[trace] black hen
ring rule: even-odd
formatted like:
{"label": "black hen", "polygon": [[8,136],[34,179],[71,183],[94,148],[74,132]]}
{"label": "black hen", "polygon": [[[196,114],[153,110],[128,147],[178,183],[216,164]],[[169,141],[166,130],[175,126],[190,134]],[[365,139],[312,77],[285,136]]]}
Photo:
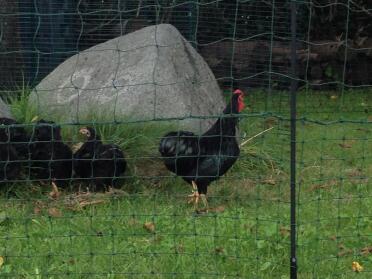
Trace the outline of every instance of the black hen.
{"label": "black hen", "polygon": [[100,138],[96,133],[95,129],[91,127],[84,127],[79,130],[79,132],[87,137],[87,140],[74,155],[74,169],[77,176],[86,180],[93,184],[94,190],[106,190],[106,186],[113,186],[114,182],[125,172],[127,164],[122,151],[116,144],[103,144]]}
{"label": "black hen", "polygon": [[30,147],[31,161],[31,177],[36,179],[45,180],[52,180],[59,186],[66,186],[71,179],[73,167],[72,162],[73,157],[71,149],[67,145],[63,143],[61,135],[61,128],[52,121],[39,120],[35,126],[32,138],[32,143]]}
{"label": "black hen", "polygon": [[10,142],[10,135],[9,127],[5,125],[0,125],[0,184],[6,182],[10,182],[18,178],[21,169],[21,165],[19,161],[19,158],[15,149]]}
{"label": "black hen", "polygon": [[162,156],[167,169],[182,177],[187,183],[192,184],[194,190],[191,196],[197,206],[199,199],[199,195],[203,200],[204,204],[207,205],[206,195],[208,186],[212,181],[216,180],[228,171],[238,158],[240,153],[240,149],[236,137],[236,126],[238,122],[237,114],[244,109],[243,92],[239,90],[235,90],[230,102],[224,110],[223,114],[207,132],[202,135],[196,135],[191,132],[183,131],[171,132],[165,135],[161,140],[159,150]]}
{"label": "black hen", "polygon": [[3,117],[1,118],[0,119],[0,125],[4,125],[8,127],[9,131],[9,136],[10,142],[12,146],[16,151],[20,160],[25,161],[29,160],[29,145],[30,137],[29,135],[23,127],[13,119]]}

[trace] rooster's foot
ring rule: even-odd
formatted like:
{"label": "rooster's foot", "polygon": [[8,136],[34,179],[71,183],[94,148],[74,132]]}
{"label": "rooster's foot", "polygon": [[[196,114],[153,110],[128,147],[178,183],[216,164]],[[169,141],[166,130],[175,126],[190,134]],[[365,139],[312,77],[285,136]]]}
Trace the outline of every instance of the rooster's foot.
{"label": "rooster's foot", "polygon": [[200,196],[198,192],[196,191],[194,192],[192,193],[194,194],[188,195],[189,201],[188,199],[188,204],[193,203],[195,207],[196,207],[199,201]]}
{"label": "rooster's foot", "polygon": [[195,207],[195,212],[198,214],[204,214],[208,213],[208,204],[207,199],[205,194],[199,194],[199,198],[202,200],[204,207],[205,208],[200,209],[197,207]]}

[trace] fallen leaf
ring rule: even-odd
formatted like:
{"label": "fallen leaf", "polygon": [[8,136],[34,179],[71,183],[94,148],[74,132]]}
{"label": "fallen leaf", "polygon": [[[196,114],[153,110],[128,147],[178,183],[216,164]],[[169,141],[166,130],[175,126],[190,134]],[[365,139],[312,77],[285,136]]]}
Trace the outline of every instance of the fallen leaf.
{"label": "fallen leaf", "polygon": [[35,215],[39,215],[41,212],[41,208],[39,207],[34,207],[34,211],[33,209]]}
{"label": "fallen leaf", "polygon": [[272,185],[276,185],[276,181],[274,179],[270,178],[268,179],[266,179],[262,181],[262,183]]}
{"label": "fallen leaf", "polygon": [[347,176],[352,177],[358,177],[363,176],[363,172],[359,169],[351,169],[346,171],[347,175]]}
{"label": "fallen leaf", "polygon": [[221,205],[222,206],[219,206],[214,208],[210,208],[209,210],[210,212],[221,213],[225,211],[225,207]]}
{"label": "fallen leaf", "polygon": [[290,233],[290,229],[286,227],[282,227],[284,226],[280,227],[279,231],[282,236],[289,236]]}
{"label": "fallen leaf", "polygon": [[45,202],[41,200],[36,200],[34,203],[35,205],[41,207],[41,208],[45,207]]}
{"label": "fallen leaf", "polygon": [[116,189],[108,192],[102,193],[84,192],[80,192],[64,196],[63,201],[65,205],[65,207],[71,210],[76,211],[82,210],[86,206],[99,204],[107,202],[110,200],[110,197],[118,197],[122,196],[127,195],[127,193],[121,190]]}
{"label": "fallen leaf", "polygon": [[59,198],[61,194],[58,189],[57,185],[53,182],[52,183],[52,190],[49,194],[49,198],[50,197],[53,199],[57,199]]}
{"label": "fallen leaf", "polygon": [[110,187],[108,191],[104,193],[106,197],[107,196],[113,196],[113,197],[117,196],[121,197],[119,196],[128,196],[130,195],[126,192],[120,189],[118,189]]}
{"label": "fallen leaf", "polygon": [[337,254],[339,257],[340,257],[354,253],[353,252],[353,250],[351,249],[344,249]]}
{"label": "fallen leaf", "polygon": [[355,140],[352,140],[348,141],[344,141],[344,142],[339,144],[340,147],[347,149],[352,148],[353,144],[355,144]]}
{"label": "fallen leaf", "polygon": [[48,214],[53,217],[61,217],[62,215],[61,211],[58,209],[54,207],[48,209]]}
{"label": "fallen leaf", "polygon": [[347,143],[343,143],[339,144],[339,146],[346,149],[347,148],[352,148],[352,145]]}
{"label": "fallen leaf", "polygon": [[155,224],[151,222],[145,222],[143,227],[149,232],[153,233],[155,230]]}
{"label": "fallen leaf", "polygon": [[332,95],[329,97],[333,100],[335,100],[339,97],[336,95]]}
{"label": "fallen leaf", "polygon": [[361,254],[365,256],[367,256],[372,253],[372,246],[368,246],[361,249]]}
{"label": "fallen leaf", "polygon": [[4,263],[4,257],[0,256],[0,269],[1,269]]}
{"label": "fallen leaf", "polygon": [[329,188],[337,185],[337,180],[332,179],[332,180],[327,181],[326,183],[320,184],[315,184],[311,186],[308,190],[309,192],[314,191],[320,189],[327,189]]}
{"label": "fallen leaf", "polygon": [[103,203],[106,201],[104,200],[94,200],[90,201],[81,201],[79,204],[79,206],[83,208],[84,207],[88,206],[89,205],[93,205]]}
{"label": "fallen leaf", "polygon": [[352,261],[352,269],[354,272],[358,272],[358,273],[362,271],[363,270],[363,266],[361,266],[358,262],[354,261],[353,263]]}

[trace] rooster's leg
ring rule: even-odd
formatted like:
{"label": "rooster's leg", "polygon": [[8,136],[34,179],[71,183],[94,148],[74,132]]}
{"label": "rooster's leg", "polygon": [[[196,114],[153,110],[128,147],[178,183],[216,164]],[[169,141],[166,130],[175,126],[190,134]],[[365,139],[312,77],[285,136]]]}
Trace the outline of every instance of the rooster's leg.
{"label": "rooster's leg", "polygon": [[193,188],[192,192],[194,193],[198,191],[198,189],[196,184],[193,180],[192,182],[192,186]]}
{"label": "rooster's leg", "polygon": [[192,194],[188,196],[189,198],[188,203],[191,204],[189,203],[194,203],[194,207],[197,207],[197,205],[199,201],[200,195],[199,195],[196,183],[193,180],[192,182],[192,188],[193,186]]}
{"label": "rooster's leg", "polygon": [[200,197],[203,203],[204,207],[206,210],[207,212],[208,210],[208,203],[207,198],[205,194],[200,194]]}
{"label": "rooster's leg", "polygon": [[52,190],[49,194],[50,197],[54,199],[58,199],[60,195],[60,193],[56,184],[54,181],[51,182]]}

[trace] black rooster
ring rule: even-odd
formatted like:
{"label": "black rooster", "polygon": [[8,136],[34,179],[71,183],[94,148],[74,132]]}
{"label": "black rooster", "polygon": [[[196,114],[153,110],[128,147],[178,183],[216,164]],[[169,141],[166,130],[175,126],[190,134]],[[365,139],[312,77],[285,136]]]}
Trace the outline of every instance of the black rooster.
{"label": "black rooster", "polygon": [[93,184],[94,190],[106,190],[106,187],[113,186],[114,182],[125,172],[127,164],[122,151],[119,146],[112,144],[103,144],[100,138],[96,133],[95,129],[91,127],[83,127],[78,131],[82,134],[86,136],[87,140],[74,155],[74,169],[77,176],[86,180]]}
{"label": "black rooster", "polygon": [[25,161],[29,160],[29,145],[30,137],[29,135],[23,127],[17,122],[14,119],[2,117],[1,119],[0,117],[0,125],[3,125],[8,126],[9,132],[9,139],[12,146],[16,151],[20,160]]}
{"label": "black rooster", "polygon": [[73,168],[72,161],[73,157],[71,149],[67,145],[63,143],[61,135],[61,128],[52,121],[39,120],[35,126],[30,147],[31,171],[31,177],[42,180],[52,180],[59,186],[65,186],[71,180]]}
{"label": "black rooster", "polygon": [[235,90],[230,102],[223,111],[223,114],[207,132],[200,136],[196,135],[191,132],[183,131],[171,132],[165,135],[161,140],[159,150],[166,166],[168,170],[183,178],[187,182],[193,186],[193,193],[190,197],[197,207],[200,197],[205,205],[207,208],[207,201],[206,197],[208,184],[217,179],[228,171],[238,158],[240,153],[240,149],[236,137],[236,128],[238,121],[237,114],[244,109],[243,92],[240,90]]}
{"label": "black rooster", "polygon": [[19,158],[15,149],[10,142],[10,135],[9,126],[2,124],[0,127],[0,185],[4,182],[10,182],[13,180],[17,179],[21,169],[21,165],[19,161]]}

